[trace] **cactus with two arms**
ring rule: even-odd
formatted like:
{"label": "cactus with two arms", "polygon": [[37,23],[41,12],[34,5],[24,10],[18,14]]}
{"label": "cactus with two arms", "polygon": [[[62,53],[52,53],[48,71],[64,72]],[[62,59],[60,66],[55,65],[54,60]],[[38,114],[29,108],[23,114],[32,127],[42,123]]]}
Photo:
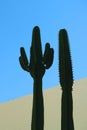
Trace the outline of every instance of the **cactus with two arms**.
{"label": "cactus with two arms", "polygon": [[60,80],[60,84],[62,88],[62,93],[61,108],[61,130],[74,130],[73,115],[73,103],[72,94],[73,78],[72,66],[70,52],[68,37],[67,32],[65,29],[61,29],[59,33],[59,72]]}
{"label": "cactus with two arms", "polygon": [[43,99],[42,84],[42,79],[45,73],[46,69],[49,69],[51,66],[53,62],[54,55],[54,51],[53,48],[51,48],[49,43],[46,43],[45,48],[44,54],[42,54],[42,50],[40,34],[40,30],[38,26],[35,26],[33,30],[32,37],[32,41],[30,51],[30,62],[28,59],[26,55],[25,49],[22,46],[20,49],[21,56],[19,58],[20,64],[23,70],[27,71],[28,72],[29,72],[32,77],[34,81],[33,90],[33,100],[32,117],[31,126],[31,130],[44,130],[44,103]]}

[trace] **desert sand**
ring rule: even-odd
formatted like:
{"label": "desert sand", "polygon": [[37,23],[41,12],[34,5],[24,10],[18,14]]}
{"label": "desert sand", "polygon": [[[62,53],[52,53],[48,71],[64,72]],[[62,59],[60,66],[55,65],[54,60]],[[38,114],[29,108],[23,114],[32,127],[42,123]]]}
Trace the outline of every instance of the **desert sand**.
{"label": "desert sand", "polygon": [[[21,98],[20,98],[4,103],[0,104],[0,130],[31,130],[31,122],[32,108],[32,104],[33,94],[25,96]],[[44,123],[44,130],[61,130],[61,95],[62,91],[60,86],[58,86],[56,87],[50,88],[46,90],[43,91],[44,101],[44,112],[45,116]],[[72,95],[73,93],[73,114],[75,130],[87,130],[87,78],[79,80],[75,81],[74,80],[73,90]]]}

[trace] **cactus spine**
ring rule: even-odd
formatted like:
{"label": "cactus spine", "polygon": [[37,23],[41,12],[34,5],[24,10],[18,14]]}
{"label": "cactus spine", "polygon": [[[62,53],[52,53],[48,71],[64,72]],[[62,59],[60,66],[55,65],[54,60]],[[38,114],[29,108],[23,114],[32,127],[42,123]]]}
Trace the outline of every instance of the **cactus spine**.
{"label": "cactus spine", "polygon": [[59,33],[59,72],[60,80],[60,84],[62,88],[62,92],[61,107],[61,130],[74,130],[73,115],[73,103],[72,94],[73,78],[72,65],[71,60],[70,51],[67,32],[65,29],[61,29]]}
{"label": "cactus spine", "polygon": [[53,62],[54,52],[53,48],[50,48],[50,44],[48,43],[46,43],[45,48],[44,56],[42,53],[41,41],[40,34],[40,30],[38,26],[35,26],[33,30],[32,37],[32,42],[30,50],[30,64],[29,62],[26,55],[25,49],[22,46],[20,49],[21,56],[19,58],[20,64],[23,70],[27,71],[28,73],[29,71],[34,81],[33,94],[33,100],[32,117],[31,126],[31,130],[44,130],[44,104],[43,100],[42,85],[42,80],[44,73],[45,75],[45,70],[50,68]]}

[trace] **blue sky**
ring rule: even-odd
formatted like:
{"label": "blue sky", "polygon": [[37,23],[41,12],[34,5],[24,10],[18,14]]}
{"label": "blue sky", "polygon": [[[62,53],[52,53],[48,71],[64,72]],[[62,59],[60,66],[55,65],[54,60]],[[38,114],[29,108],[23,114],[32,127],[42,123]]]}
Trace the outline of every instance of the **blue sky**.
{"label": "blue sky", "polygon": [[65,0],[43,0],[45,1],[37,0],[0,0],[0,103],[1,103],[17,98],[30,94],[33,92],[33,80],[30,75],[30,74],[22,70],[19,63],[18,58],[20,54],[20,48],[21,46],[25,47],[28,56],[28,58],[30,54],[29,49],[31,45],[31,41],[32,31],[33,27],[37,25],[40,27],[42,43],[43,51],[44,52],[45,43],[50,41],[51,47],[53,47],[55,52],[54,55],[54,61],[52,67],[48,70],[46,72],[43,78],[43,89],[52,88],[50,87],[58,86],[59,84],[58,62],[58,33],[60,29],[65,28],[67,29],[70,43],[71,55],[72,55],[73,69],[74,79],[76,80],[87,77],[87,1],[85,0],[73,0],[73,2],[68,0],[64,1]]}

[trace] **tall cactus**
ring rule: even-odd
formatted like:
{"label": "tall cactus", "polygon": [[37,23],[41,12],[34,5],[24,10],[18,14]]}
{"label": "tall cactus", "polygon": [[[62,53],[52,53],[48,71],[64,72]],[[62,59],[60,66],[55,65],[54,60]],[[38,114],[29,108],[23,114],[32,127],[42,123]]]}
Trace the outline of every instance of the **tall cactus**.
{"label": "tall cactus", "polygon": [[42,80],[44,73],[45,75],[45,70],[50,68],[53,62],[54,52],[53,48],[50,48],[50,44],[46,42],[44,55],[42,54],[42,50],[40,34],[40,30],[38,26],[35,26],[33,30],[32,37],[32,42],[30,50],[30,62],[28,61],[25,51],[25,50],[22,46],[20,49],[21,56],[19,58],[20,64],[23,69],[28,72],[30,72],[31,75],[34,81],[33,94],[33,100],[32,117],[31,126],[31,130],[44,130],[44,104],[43,100],[42,85]]}
{"label": "tall cactus", "polygon": [[72,94],[73,78],[72,65],[71,60],[70,51],[67,32],[65,29],[61,29],[59,33],[59,72],[60,80],[60,84],[62,88],[62,93],[61,108],[61,130],[74,130],[73,115],[73,103]]}

